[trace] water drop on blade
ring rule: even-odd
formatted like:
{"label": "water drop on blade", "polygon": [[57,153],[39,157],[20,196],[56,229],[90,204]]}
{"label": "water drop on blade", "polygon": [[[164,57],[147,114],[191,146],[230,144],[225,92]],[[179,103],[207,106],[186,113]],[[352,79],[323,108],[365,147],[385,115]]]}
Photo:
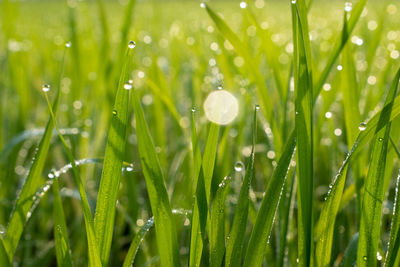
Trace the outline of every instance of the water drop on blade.
{"label": "water drop on blade", "polygon": [[128,45],[129,49],[134,49],[136,47],[136,43],[134,41],[130,41]]}
{"label": "water drop on blade", "polygon": [[46,84],[45,85],[44,84],[42,88],[43,92],[47,92],[50,91],[50,85]]}
{"label": "water drop on blade", "polygon": [[241,161],[237,161],[239,162],[236,162],[234,167],[235,171],[240,172],[244,169],[244,165]]}
{"label": "water drop on blade", "polygon": [[69,41],[67,42],[66,42],[65,46],[66,48],[70,48],[71,46],[71,42]]}
{"label": "water drop on blade", "polygon": [[365,122],[361,122],[363,123],[360,123],[358,127],[360,131],[364,131],[366,129],[367,125]]}

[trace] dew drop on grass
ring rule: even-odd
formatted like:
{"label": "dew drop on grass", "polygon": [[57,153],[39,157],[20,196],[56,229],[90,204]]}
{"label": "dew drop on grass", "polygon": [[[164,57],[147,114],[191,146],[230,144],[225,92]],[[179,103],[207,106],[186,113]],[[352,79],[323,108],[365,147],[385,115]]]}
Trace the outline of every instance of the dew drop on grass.
{"label": "dew drop on grass", "polygon": [[218,90],[222,90],[223,88],[223,86],[222,85],[218,85],[217,88]]}
{"label": "dew drop on grass", "polygon": [[344,10],[347,12],[350,12],[352,9],[352,3],[350,2],[345,2]]}
{"label": "dew drop on grass", "polygon": [[367,125],[365,122],[363,122],[359,124],[358,128],[360,131],[364,131],[366,129]]}
{"label": "dew drop on grass", "polygon": [[241,161],[237,161],[239,162],[236,162],[234,167],[235,171],[240,172],[243,170],[244,166],[244,165]]}
{"label": "dew drop on grass", "polygon": [[203,105],[207,119],[217,124],[223,125],[227,125],[235,119],[238,114],[239,110],[239,105],[237,99],[229,92],[225,90],[217,90],[210,93],[207,97]]}
{"label": "dew drop on grass", "polygon": [[291,2],[292,4],[296,4],[296,0],[292,0]]}
{"label": "dew drop on grass", "polygon": [[71,47],[71,43],[69,40],[65,45],[66,48],[70,48]]}
{"label": "dew drop on grass", "polygon": [[132,88],[132,84],[130,82],[129,84],[129,80],[128,82],[124,84],[124,89],[129,90],[133,89]]}
{"label": "dew drop on grass", "polygon": [[137,44],[133,41],[130,41],[128,45],[129,49],[134,49],[136,45]]}
{"label": "dew drop on grass", "polygon": [[115,110],[113,110],[112,113],[115,117],[117,115],[117,111]]}
{"label": "dew drop on grass", "polygon": [[50,91],[50,85],[46,84],[44,84],[42,88],[43,92],[47,92]]}
{"label": "dew drop on grass", "polygon": [[196,107],[192,107],[192,111],[191,109],[192,113],[194,113],[196,112]]}
{"label": "dew drop on grass", "polygon": [[257,110],[260,110],[260,106],[258,105],[259,104],[255,105],[255,109]]}
{"label": "dew drop on grass", "polygon": [[366,261],[368,260],[368,257],[367,256],[363,256],[363,260]]}
{"label": "dew drop on grass", "polygon": [[381,138],[380,136],[378,139],[379,142],[382,142],[383,140],[382,136]]}
{"label": "dew drop on grass", "polygon": [[244,9],[245,8],[247,7],[247,3],[243,1],[241,2],[240,3],[240,8]]}
{"label": "dew drop on grass", "polygon": [[205,3],[200,3],[200,7],[203,8],[207,7],[206,6]]}

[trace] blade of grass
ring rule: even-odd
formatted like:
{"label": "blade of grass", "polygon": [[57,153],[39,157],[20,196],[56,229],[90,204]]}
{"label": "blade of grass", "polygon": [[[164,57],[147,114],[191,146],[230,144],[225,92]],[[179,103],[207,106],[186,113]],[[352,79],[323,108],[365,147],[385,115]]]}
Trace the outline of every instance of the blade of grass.
{"label": "blade of grass", "polygon": [[344,253],[343,259],[340,265],[342,267],[352,267],[356,265],[357,251],[359,236],[359,234],[357,233],[355,234],[354,234],[349,244]]}
{"label": "blade of grass", "polygon": [[88,242],[89,266],[92,267],[102,266],[100,256],[96,242],[96,235],[94,229],[93,218],[88,199],[83,185],[82,180],[73,155],[65,140],[58,127],[56,121],[56,115],[53,111],[47,93],[45,93],[46,103],[47,101],[49,111],[56,130],[58,134],[65,151],[68,159],[72,167],[73,172],[73,176],[78,187],[79,192],[81,199],[81,206],[83,211],[86,231],[87,241]]}
{"label": "blade of grass", "polygon": [[227,244],[225,260],[227,266],[242,266],[242,259],[244,243],[244,240],[248,218],[249,206],[249,191],[252,179],[254,178],[254,166],[255,154],[254,149],[256,141],[257,123],[257,111],[259,108],[257,105],[254,111],[253,124],[253,134],[252,147],[249,161],[247,165],[245,177],[242,184],[238,200],[232,227]]}
{"label": "blade of grass", "polygon": [[293,131],[288,140],[281,156],[269,182],[264,196],[253,228],[251,234],[246,253],[244,266],[248,267],[255,266],[261,266],[265,254],[265,250],[272,227],[276,211],[280,200],[282,189],[285,183],[287,172],[296,146],[295,131]]}
{"label": "blade of grass", "polygon": [[[54,126],[54,122],[50,115],[45,131],[41,140],[28,175],[16,202],[7,229],[6,235],[3,241],[4,247],[8,254],[9,262],[11,262],[24,228],[25,222],[29,219],[27,215],[32,206],[34,193],[41,183],[41,175],[49,149],[51,141],[52,133]],[[63,73],[66,49],[61,62],[58,85],[53,105],[54,113],[56,114],[58,110],[60,95],[61,80]]]}
{"label": "blade of grass", "polygon": [[117,90],[111,123],[108,134],[108,138],[104,160],[102,174],[97,201],[94,225],[96,233],[96,239],[103,265],[107,267],[109,258],[112,237],[114,230],[114,221],[117,197],[120,181],[122,164],[126,143],[126,128],[128,120],[129,100],[130,91],[123,88],[131,85],[126,83],[129,77],[131,61],[132,61],[132,48],[128,47],[126,53],[123,69],[120,78]]}
{"label": "blade of grass", "polygon": [[342,32],[347,32],[347,34],[342,34],[339,40],[337,40],[328,60],[326,65],[323,70],[318,79],[315,83],[313,88],[313,98],[315,102],[321,90],[323,85],[326,81],[331,70],[334,64],[339,56],[347,41],[349,36],[350,36],[356,25],[366,4],[367,0],[360,0],[354,5],[349,19],[347,25],[343,27]]}
{"label": "blade of grass", "polygon": [[142,168],[146,183],[152,211],[154,216],[155,228],[157,233],[156,237],[158,250],[162,266],[180,266],[177,239],[177,235],[168,196],[164,182],[164,178],[157,155],[154,144],[151,138],[149,130],[145,119],[143,110],[139,102],[138,97],[135,91],[133,93],[133,105],[136,122],[136,132]]}
{"label": "blade of grass", "polygon": [[[357,154],[365,144],[371,140],[375,133],[380,130],[395,117],[399,115],[400,111],[400,100],[399,97],[386,104],[380,112],[379,112],[369,120],[364,131],[360,131],[350,151],[347,155],[338,171],[329,188],[330,188],[324,204],[322,208],[316,230],[316,234],[317,240],[316,245],[317,255],[317,259],[330,258],[332,244],[334,227],[335,222],[342,198],[344,185],[346,180],[347,167],[349,163]],[[325,265],[323,265],[321,260],[321,266],[329,266],[329,261],[325,259]],[[386,124],[379,123],[377,123],[385,120]],[[398,77],[396,74],[397,80],[398,82]]]}
{"label": "blade of grass", "polygon": [[6,267],[11,267],[11,265],[9,261],[9,257],[8,257],[7,253],[3,244],[3,240],[4,239],[0,238],[0,265]]}
{"label": "blade of grass", "polygon": [[[383,188],[384,184],[384,174],[386,163],[386,159],[390,134],[391,122],[389,122],[386,116],[381,116],[379,119],[378,125],[385,125],[380,129],[375,131],[375,139],[373,143],[371,162],[365,182],[360,224],[359,238],[359,242],[357,254],[357,266],[376,266],[377,262],[377,255],[382,213],[382,205],[384,197],[384,192]],[[392,109],[394,99],[397,93],[400,76],[400,69],[399,69],[388,93],[386,99],[385,104],[390,114]]]}
{"label": "blade of grass", "polygon": [[212,226],[210,230],[210,249],[211,253],[210,258],[210,266],[220,267],[222,263],[225,250],[225,202],[227,194],[229,190],[229,185],[231,181],[231,177],[227,176],[223,180],[220,184],[215,197],[212,203],[211,209],[211,213],[210,218]]}
{"label": "blade of grass", "polygon": [[[385,261],[384,266],[395,266],[396,261],[399,257],[400,239],[400,215],[399,211],[400,207],[399,197],[400,183],[400,171],[397,179],[395,191],[395,198],[392,218],[390,234],[389,242]],[[398,152],[397,150],[396,153]]]}
{"label": "blade of grass", "polygon": [[53,186],[52,184],[53,190],[53,194],[54,198],[53,207],[54,232],[56,252],[57,264],[59,266],[67,267],[74,266],[72,259],[67,230],[65,219],[64,211],[63,209],[61,197],[59,192],[59,188],[58,179],[54,179]]}
{"label": "blade of grass", "polygon": [[[208,211],[208,206],[210,195],[211,185],[218,143],[219,131],[219,126],[211,122],[201,165],[200,168],[196,188],[195,200],[192,219],[191,240],[190,249],[189,266],[199,266],[200,264],[203,247],[203,241],[205,234],[205,228],[207,223]],[[194,139],[193,133],[195,134],[194,130],[192,133],[192,142],[196,148],[198,145],[197,138]],[[198,162],[194,164],[198,166]]]}
{"label": "blade of grass", "polygon": [[298,252],[299,266],[312,266],[313,262],[313,194],[314,190],[313,159],[313,133],[312,112],[313,108],[312,93],[311,57],[306,5],[304,0],[299,0],[292,4],[293,37],[294,49],[294,74],[295,96],[295,123],[297,146],[298,207]]}

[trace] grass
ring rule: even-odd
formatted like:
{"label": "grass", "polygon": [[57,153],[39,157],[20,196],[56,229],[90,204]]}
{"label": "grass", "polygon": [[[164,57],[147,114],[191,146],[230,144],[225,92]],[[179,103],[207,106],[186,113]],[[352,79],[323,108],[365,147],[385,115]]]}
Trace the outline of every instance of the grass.
{"label": "grass", "polygon": [[[113,1],[23,2],[6,0],[0,3],[0,122],[0,266],[355,266],[398,266],[400,241],[399,184],[400,99],[397,95],[400,72],[399,4],[392,0],[316,1],[208,1],[202,5],[196,1]],[[229,125],[218,125],[208,121],[202,105],[209,93],[223,89],[233,94],[239,103],[239,115]],[[226,101],[217,104],[216,108],[231,108]]]}

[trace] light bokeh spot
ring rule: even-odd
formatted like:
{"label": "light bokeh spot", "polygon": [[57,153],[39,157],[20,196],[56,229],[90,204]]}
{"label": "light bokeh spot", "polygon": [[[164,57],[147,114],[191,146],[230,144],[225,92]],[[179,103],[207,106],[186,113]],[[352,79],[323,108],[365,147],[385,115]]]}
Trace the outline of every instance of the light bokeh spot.
{"label": "light bokeh spot", "polygon": [[237,99],[229,92],[225,90],[218,90],[210,93],[206,99],[203,106],[206,116],[210,121],[220,125],[225,125],[231,123],[235,119],[238,114],[239,109],[239,105]]}

